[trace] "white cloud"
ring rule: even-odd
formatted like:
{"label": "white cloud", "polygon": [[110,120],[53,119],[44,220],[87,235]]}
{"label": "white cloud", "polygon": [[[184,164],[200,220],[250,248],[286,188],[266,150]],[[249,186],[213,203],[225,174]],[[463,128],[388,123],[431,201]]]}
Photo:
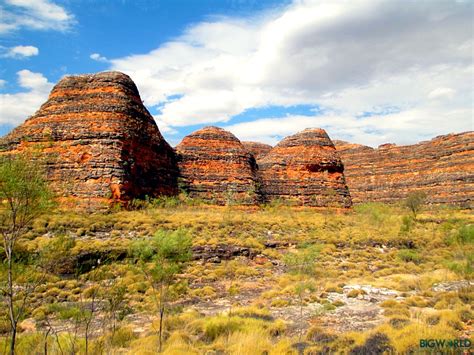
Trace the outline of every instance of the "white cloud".
{"label": "white cloud", "polygon": [[165,122],[159,120],[158,118],[154,117],[158,125],[161,132],[161,133],[173,135],[178,133],[178,131],[170,126]]}
{"label": "white cloud", "polygon": [[47,80],[41,73],[35,73],[25,69],[17,72],[18,78],[18,82],[21,87],[26,88],[37,91],[42,91],[42,90],[50,88],[51,84]]}
{"label": "white cloud", "polygon": [[108,62],[108,59],[106,57],[102,56],[98,53],[94,53],[90,55],[90,58],[93,60],[101,62]]}
{"label": "white cloud", "polygon": [[[319,102],[329,108],[320,115],[308,116],[289,116],[281,118],[270,117],[249,122],[232,124],[225,127],[242,140],[252,140],[275,144],[284,137],[295,133],[309,127],[320,127],[326,129],[332,139],[340,139],[375,146],[389,142],[400,144],[409,144],[443,134],[473,130],[472,95],[471,81],[464,79],[472,76],[473,66],[457,68],[451,68],[447,76],[444,67],[413,73],[411,77],[403,74],[386,77],[385,81],[378,81],[364,87],[348,88],[321,98]],[[370,112],[366,112],[367,103],[377,102],[380,106],[372,105]],[[456,86],[459,91],[454,91],[450,86]],[[392,106],[395,102],[399,106]]]}
{"label": "white cloud", "polygon": [[441,87],[433,90],[428,94],[428,98],[435,99],[445,98],[449,99],[453,98],[455,94],[455,90],[451,89],[452,88]]}
{"label": "white cloud", "polygon": [[74,16],[65,9],[49,0],[5,0],[3,5],[0,4],[0,34],[10,32],[24,28],[38,30],[52,30],[65,31],[69,29],[74,22]]}
{"label": "white cloud", "polygon": [[8,48],[6,52],[3,56],[5,57],[19,59],[33,56],[37,56],[39,54],[39,50],[37,47],[31,46],[24,46],[20,45],[14,47]]}
{"label": "white cloud", "polygon": [[409,144],[434,137],[441,134],[464,131],[472,129],[471,111],[467,109],[454,110],[441,112],[424,107],[417,109],[408,109],[400,112],[384,115],[375,115],[364,117],[357,117],[350,115],[339,115],[335,113],[329,113],[318,116],[289,116],[281,118],[266,118],[225,126],[223,127],[232,132],[242,141],[258,141],[274,145],[286,136],[294,134],[306,128],[316,127],[325,129],[331,138],[366,144],[374,147],[387,142],[401,144]]}
{"label": "white cloud", "polygon": [[0,124],[17,125],[21,123],[27,118],[34,113],[47,98],[49,93],[53,86],[41,73],[37,73],[26,70],[22,70],[17,72],[19,86],[27,90],[26,91],[13,94],[0,94]]}
{"label": "white cloud", "polygon": [[[124,71],[136,81],[146,104],[160,110],[156,120],[167,125],[167,129],[199,123],[227,122],[231,128],[246,136],[255,128],[262,140],[275,142],[275,131],[292,132],[310,125],[328,127],[333,134],[361,143],[376,144],[388,141],[409,143],[435,135],[456,131],[473,129],[472,116],[473,91],[470,79],[473,75],[472,3],[465,1],[411,2],[402,5],[392,0],[369,0],[337,1],[325,0],[305,1],[296,1],[285,8],[244,19],[223,17],[191,26],[180,36],[145,54],[112,59],[111,69]],[[232,116],[249,109],[274,105],[287,106],[301,104],[318,105],[325,109],[326,114],[318,117],[290,117],[269,121],[262,120],[249,124],[232,124]],[[170,100],[176,94],[180,98]]]}

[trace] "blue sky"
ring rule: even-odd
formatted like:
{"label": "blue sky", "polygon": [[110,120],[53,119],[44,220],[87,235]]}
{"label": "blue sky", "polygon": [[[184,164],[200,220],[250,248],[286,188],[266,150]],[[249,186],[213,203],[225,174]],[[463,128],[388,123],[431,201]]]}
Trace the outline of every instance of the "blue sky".
{"label": "blue sky", "polygon": [[5,134],[37,110],[53,86],[62,76],[108,70],[120,70],[130,75],[139,88],[142,98],[169,142],[175,145],[187,134],[205,125],[217,125],[230,130],[242,140],[255,140],[275,144],[283,137],[309,127],[324,127],[331,137],[374,146],[388,142],[407,144],[449,133],[473,130],[473,3],[469,1],[411,1],[403,4],[390,0],[316,1],[194,0],[0,0],[0,135]]}

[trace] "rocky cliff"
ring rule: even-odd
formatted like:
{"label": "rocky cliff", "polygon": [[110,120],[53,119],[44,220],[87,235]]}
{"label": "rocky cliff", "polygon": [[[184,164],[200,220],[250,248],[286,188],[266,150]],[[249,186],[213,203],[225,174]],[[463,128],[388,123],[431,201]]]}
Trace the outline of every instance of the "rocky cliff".
{"label": "rocky cliff", "polygon": [[93,75],[66,76],[53,89],[48,99],[34,115],[2,139],[0,150],[12,153],[28,150],[36,152],[46,162],[48,169],[48,177],[56,191],[62,196],[94,199],[99,198],[125,200],[146,195],[152,196],[177,193],[177,167],[173,150],[163,138],[153,118],[142,103],[137,87],[127,75],[117,72],[106,72]]}
{"label": "rocky cliff", "polygon": [[299,133],[288,137],[278,144],[265,156],[259,160],[259,172],[263,185],[263,193],[267,202],[277,199],[292,200],[295,204],[310,206],[329,206],[350,207],[351,199],[344,177],[344,167],[332,142],[325,131],[321,129],[307,129]]}
{"label": "rocky cliff", "polygon": [[247,141],[242,141],[242,143],[244,147],[247,151],[253,155],[256,160],[262,159],[265,155],[269,153],[272,148],[272,146],[271,145],[257,142]]}
{"label": "rocky cliff", "polygon": [[218,127],[205,127],[185,137],[175,149],[178,155],[180,175],[183,187],[191,197],[199,198],[219,204],[234,203],[255,203],[259,201],[259,185],[257,181],[256,165],[254,157],[246,150],[242,144],[233,134]]}
{"label": "rocky cliff", "polygon": [[346,180],[354,203],[358,203],[374,201],[379,202],[392,202],[405,198],[410,191],[423,191],[427,194],[428,202],[438,204],[458,204],[466,206],[472,205],[474,198],[474,132],[440,136],[414,145],[400,146],[392,144],[384,144],[375,149],[365,146],[339,141],[333,141],[344,163]]}

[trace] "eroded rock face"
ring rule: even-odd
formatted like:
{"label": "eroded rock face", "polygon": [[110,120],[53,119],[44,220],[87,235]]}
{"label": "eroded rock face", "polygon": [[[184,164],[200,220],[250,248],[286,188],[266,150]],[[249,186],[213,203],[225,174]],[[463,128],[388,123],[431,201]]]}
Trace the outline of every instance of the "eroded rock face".
{"label": "eroded rock face", "polygon": [[392,144],[384,144],[375,149],[365,146],[335,140],[336,147],[344,163],[346,180],[354,203],[373,202],[394,202],[404,198],[412,191],[424,191],[427,195],[427,202],[438,204],[457,204],[467,207],[472,206],[474,199],[474,131],[465,133],[445,135],[413,145],[399,146]]}
{"label": "eroded rock face", "polygon": [[92,75],[67,76],[54,87],[48,99],[34,115],[2,139],[0,150],[15,153],[30,149],[37,152],[48,168],[48,177],[57,193],[62,196],[79,198],[83,200],[89,198],[126,200],[147,195],[152,196],[177,193],[177,166],[174,151],[162,137],[154,120],[142,103],[137,87],[127,75],[117,72],[105,72]]}
{"label": "eroded rock face", "polygon": [[249,141],[242,141],[242,143],[246,150],[253,155],[257,162],[261,159],[271,151],[272,147],[271,145],[257,142]]}
{"label": "eroded rock face", "polygon": [[242,144],[233,134],[218,127],[205,127],[185,137],[176,148],[179,160],[178,164],[183,187],[191,197],[203,199],[218,204],[234,203],[245,204],[252,204],[258,202],[260,198],[259,187],[257,180],[256,165],[254,157],[246,150]]}
{"label": "eroded rock face", "polygon": [[352,203],[344,177],[344,167],[330,139],[323,129],[307,129],[299,133],[288,137],[278,144],[263,158],[259,162],[259,168],[263,187],[263,191],[266,201],[271,201],[277,199],[291,200],[298,205],[315,206],[330,206],[349,207]]}

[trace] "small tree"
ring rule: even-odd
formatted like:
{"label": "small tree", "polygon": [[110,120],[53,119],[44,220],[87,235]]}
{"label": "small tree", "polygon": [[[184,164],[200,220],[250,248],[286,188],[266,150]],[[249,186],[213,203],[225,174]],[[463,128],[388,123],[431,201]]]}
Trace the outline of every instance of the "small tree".
{"label": "small tree", "polygon": [[[300,309],[300,324],[303,320],[303,316],[304,296],[307,291],[311,292],[315,291],[314,283],[309,280],[305,279],[305,276],[310,276],[314,275],[314,269],[316,265],[316,261],[319,254],[319,250],[318,246],[314,245],[300,250],[296,253],[290,253],[285,256],[285,263],[288,268],[290,273],[299,276],[300,280],[295,286],[295,292],[298,298]],[[299,335],[299,341],[301,341],[302,335],[302,328],[300,328]]]}
{"label": "small tree", "polygon": [[104,297],[106,304],[105,309],[108,315],[108,322],[112,333],[112,337],[114,337],[117,327],[117,321],[122,320],[125,315],[126,307],[126,291],[127,291],[126,287],[122,282],[118,282],[116,278],[104,289]]}
{"label": "small tree", "polygon": [[179,229],[172,232],[161,230],[156,233],[150,242],[142,241],[133,244],[131,248],[131,254],[140,264],[141,268],[149,282],[153,291],[153,298],[159,314],[158,351],[162,352],[163,321],[169,297],[169,290],[176,280],[178,275],[190,259],[192,255],[191,249],[192,243],[187,231],[183,229]]}
{"label": "small tree", "polygon": [[421,191],[416,191],[409,194],[408,195],[405,201],[405,205],[412,213],[415,220],[417,216],[417,215],[421,210],[426,199],[426,193],[425,193]]}
{"label": "small tree", "polygon": [[10,353],[14,355],[18,323],[23,314],[27,298],[24,294],[16,303],[18,290],[15,286],[15,249],[19,241],[36,218],[52,207],[52,196],[45,180],[42,169],[35,163],[23,156],[7,157],[0,157],[0,228],[7,267],[7,285],[4,293],[8,309],[11,329]]}

